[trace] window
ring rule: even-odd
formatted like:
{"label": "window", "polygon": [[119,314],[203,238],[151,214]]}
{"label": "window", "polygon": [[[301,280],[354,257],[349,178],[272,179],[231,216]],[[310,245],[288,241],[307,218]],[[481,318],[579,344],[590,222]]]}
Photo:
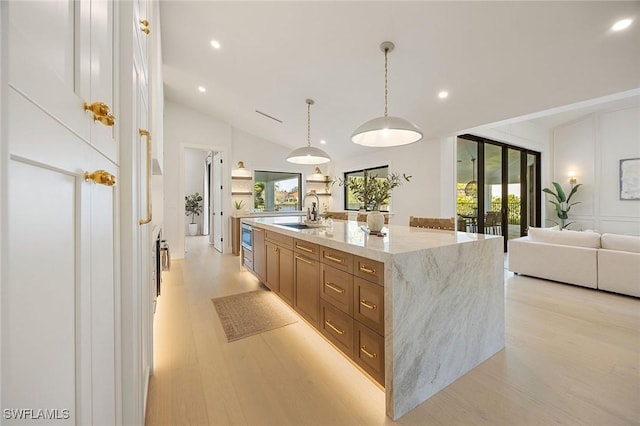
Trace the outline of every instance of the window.
{"label": "window", "polygon": [[300,191],[302,179],[302,174],[300,173],[265,171],[254,171],[254,186],[253,190],[254,200],[254,208],[264,211],[298,211],[302,210],[302,197],[300,197]]}
{"label": "window", "polygon": [[[388,175],[388,165],[378,167],[348,172],[344,172],[344,181],[348,180],[349,178],[353,178],[365,181],[368,179],[376,179],[374,178],[385,179]],[[359,210],[364,208],[351,191],[349,191],[345,186],[345,194],[344,198],[345,210]],[[389,211],[389,199],[381,206],[381,211]]]}

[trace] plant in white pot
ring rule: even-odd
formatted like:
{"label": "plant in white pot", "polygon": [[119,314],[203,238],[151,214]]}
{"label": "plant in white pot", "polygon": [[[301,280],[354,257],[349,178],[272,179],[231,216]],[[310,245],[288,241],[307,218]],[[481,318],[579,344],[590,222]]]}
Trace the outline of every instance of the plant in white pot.
{"label": "plant in white pot", "polygon": [[191,216],[191,221],[189,225],[189,235],[196,235],[198,228],[195,217],[200,215],[202,212],[202,198],[197,191],[196,193],[191,195],[185,196],[185,216]]}
{"label": "plant in white pot", "polygon": [[405,174],[392,173],[383,178],[379,177],[375,174],[369,175],[366,170],[363,177],[350,176],[345,180],[340,179],[340,186],[344,185],[349,190],[365,209],[371,211],[367,216],[367,226],[371,232],[380,232],[384,224],[384,216],[380,211],[381,206],[388,204],[393,189],[399,186],[405,182],[409,182],[412,176],[408,176]]}

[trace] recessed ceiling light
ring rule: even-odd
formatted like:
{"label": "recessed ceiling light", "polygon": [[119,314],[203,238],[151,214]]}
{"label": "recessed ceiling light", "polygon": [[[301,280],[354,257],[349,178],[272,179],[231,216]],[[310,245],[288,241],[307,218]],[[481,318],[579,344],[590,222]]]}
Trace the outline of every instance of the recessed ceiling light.
{"label": "recessed ceiling light", "polygon": [[198,91],[202,93],[206,92],[206,88],[202,86],[198,86]]}
{"label": "recessed ceiling light", "polygon": [[210,45],[215,49],[220,49],[221,47],[221,46],[220,42],[214,39],[213,38],[210,42]]}
{"label": "recessed ceiling light", "polygon": [[326,144],[326,140],[320,140],[320,144]]}
{"label": "recessed ceiling light", "polygon": [[628,19],[623,19],[616,22],[611,28],[614,31],[620,31],[625,29],[629,27],[633,21],[632,19],[626,18]]}
{"label": "recessed ceiling light", "polygon": [[444,99],[448,97],[449,95],[450,94],[446,91],[441,91],[438,93],[438,97],[441,99]]}

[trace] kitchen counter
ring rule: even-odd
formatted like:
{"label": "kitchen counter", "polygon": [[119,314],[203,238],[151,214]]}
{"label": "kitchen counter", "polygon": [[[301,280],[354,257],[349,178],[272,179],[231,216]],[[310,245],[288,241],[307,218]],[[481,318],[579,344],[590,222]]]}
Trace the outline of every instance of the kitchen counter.
{"label": "kitchen counter", "polygon": [[504,348],[504,305],[503,246],[502,237],[451,231],[423,229],[391,224],[384,228],[385,237],[367,235],[358,222],[334,220],[331,228],[297,229],[281,225],[287,223],[302,222],[304,218],[296,216],[241,219],[253,226],[273,231],[299,239],[376,260],[384,263],[384,324],[386,413],[393,419],[397,419],[499,351]]}

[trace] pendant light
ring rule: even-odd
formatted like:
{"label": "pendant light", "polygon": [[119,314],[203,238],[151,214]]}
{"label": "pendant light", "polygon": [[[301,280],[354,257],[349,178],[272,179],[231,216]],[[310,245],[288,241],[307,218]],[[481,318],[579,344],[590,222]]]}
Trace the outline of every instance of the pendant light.
{"label": "pendant light", "polygon": [[421,130],[414,124],[402,118],[388,115],[388,63],[387,56],[395,47],[392,42],[386,41],[380,45],[380,49],[384,52],[385,61],[384,65],[385,69],[384,116],[372,119],[363,124],[354,131],[351,138],[354,143],[366,146],[377,147],[385,147],[405,145],[421,140],[423,135]]}
{"label": "pendant light", "polygon": [[307,114],[308,118],[307,123],[307,146],[296,149],[287,156],[287,161],[298,164],[322,164],[331,161],[331,159],[327,153],[320,149],[311,146],[310,137],[310,109],[314,102],[312,99],[306,99],[307,107]]}
{"label": "pendant light", "polygon": [[475,178],[475,163],[476,159],[472,158],[471,160],[472,164],[472,180],[468,182],[465,186],[464,191],[466,196],[475,197],[477,196],[477,182]]}

